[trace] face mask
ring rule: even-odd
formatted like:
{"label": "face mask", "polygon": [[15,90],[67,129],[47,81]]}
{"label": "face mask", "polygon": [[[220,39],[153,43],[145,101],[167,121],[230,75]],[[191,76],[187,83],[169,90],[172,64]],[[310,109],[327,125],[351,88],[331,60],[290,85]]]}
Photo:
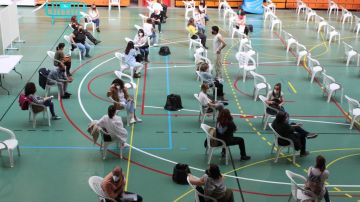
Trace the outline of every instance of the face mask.
{"label": "face mask", "polygon": [[117,89],[120,90],[120,86],[116,86]]}
{"label": "face mask", "polygon": [[214,35],[216,35],[216,33],[214,31],[210,32]]}
{"label": "face mask", "polygon": [[139,36],[142,37],[143,35],[143,33],[139,33]]}
{"label": "face mask", "polygon": [[113,180],[114,182],[118,182],[119,178],[118,176],[113,176]]}

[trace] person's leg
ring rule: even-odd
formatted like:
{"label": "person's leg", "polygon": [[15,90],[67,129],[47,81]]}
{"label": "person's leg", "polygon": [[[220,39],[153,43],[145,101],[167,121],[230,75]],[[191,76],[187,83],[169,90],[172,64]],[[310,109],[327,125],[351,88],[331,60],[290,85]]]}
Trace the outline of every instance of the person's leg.
{"label": "person's leg", "polygon": [[143,67],[143,64],[142,64],[138,62],[136,62],[135,65],[135,73],[139,74]]}
{"label": "person's leg", "polygon": [[58,89],[61,97],[63,97],[65,93],[64,89],[63,82],[57,82]]}
{"label": "person's leg", "polygon": [[86,50],[86,52],[85,56],[88,57],[89,57],[89,53],[90,49],[91,48],[89,44],[85,42],[84,46]]}
{"label": "person's leg", "polygon": [[66,72],[68,76],[72,73],[70,73],[71,64],[71,60],[69,59],[68,61],[64,62],[64,64],[66,67]]}
{"label": "person's leg", "polygon": [[64,93],[68,92],[67,91],[68,83],[66,82],[62,82]]}
{"label": "person's leg", "polygon": [[161,32],[161,22],[158,22],[157,24],[158,26],[158,30],[160,34]]}
{"label": "person's leg", "polygon": [[201,43],[206,49],[206,42],[207,36],[204,34],[200,32],[198,32],[198,35],[201,41]]}
{"label": "person's leg", "polygon": [[222,84],[217,80],[216,79],[214,83],[215,85],[216,89],[217,87],[217,96],[219,97],[223,97],[224,96],[223,89],[223,84]]}
{"label": "person's leg", "polygon": [[93,43],[96,45],[98,41],[95,37],[94,39],[94,37],[91,33],[86,30],[85,33],[86,37]]}
{"label": "person's leg", "polygon": [[99,19],[96,19],[94,20],[93,21],[94,24],[95,22],[96,28],[99,28]]}
{"label": "person's leg", "polygon": [[[204,189],[200,186],[196,186],[196,189],[199,193],[204,194]],[[200,202],[205,202],[205,201],[204,197],[200,196],[199,197]]]}
{"label": "person's leg", "polygon": [[243,157],[247,156],[246,153],[245,145],[244,140],[244,139],[240,137],[231,137],[233,138],[229,138],[226,142],[227,145],[229,146],[234,145],[238,145],[240,150],[240,154],[242,158]]}
{"label": "person's leg", "polygon": [[330,202],[330,199],[329,194],[327,188],[325,188],[325,192],[324,196],[325,202]]}
{"label": "person's leg", "polygon": [[77,43],[77,47],[80,49],[81,55],[83,58],[85,56],[85,52],[86,50],[85,46],[81,43]]}
{"label": "person's leg", "polygon": [[[306,135],[310,133],[302,128],[303,127],[297,126],[291,126],[294,128],[295,132],[299,133],[299,134],[307,136]],[[290,123],[290,125],[296,125],[296,123],[292,123],[294,122]]]}
{"label": "person's leg", "polygon": [[297,139],[295,140],[292,138],[290,138],[294,140],[294,144],[297,144],[295,143],[296,141],[300,143],[300,155],[302,155],[306,154],[306,136],[304,135],[298,134],[300,133],[297,133],[293,134],[293,138],[294,137]]}
{"label": "person's leg", "polygon": [[215,57],[216,57],[215,62],[215,69],[216,75],[215,75],[217,79],[222,79],[222,58],[221,54],[216,54]]}
{"label": "person's leg", "polygon": [[54,111],[54,106],[50,99],[49,99],[45,101],[44,104],[45,106],[49,107],[52,117],[55,117],[56,115]]}

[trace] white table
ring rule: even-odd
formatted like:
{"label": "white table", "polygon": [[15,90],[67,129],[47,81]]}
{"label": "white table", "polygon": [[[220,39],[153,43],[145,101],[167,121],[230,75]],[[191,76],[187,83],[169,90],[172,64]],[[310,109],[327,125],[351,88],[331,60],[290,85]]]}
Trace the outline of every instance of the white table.
{"label": "white table", "polygon": [[8,92],[8,94],[10,94],[9,90],[4,87],[3,87],[1,79],[1,75],[8,74],[9,74],[11,70],[14,70],[17,74],[21,75],[20,76],[22,80],[22,74],[16,71],[15,66],[19,63],[23,56],[21,55],[0,55],[0,87]]}

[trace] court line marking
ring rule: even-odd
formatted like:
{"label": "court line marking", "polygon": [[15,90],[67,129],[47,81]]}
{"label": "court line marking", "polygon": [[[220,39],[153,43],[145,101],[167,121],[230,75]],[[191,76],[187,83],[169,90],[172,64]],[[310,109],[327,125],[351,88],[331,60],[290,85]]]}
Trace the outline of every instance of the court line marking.
{"label": "court line marking", "polygon": [[[168,117],[168,145],[169,149],[171,149],[173,148],[172,137],[172,127],[171,112],[169,111],[167,111]],[[170,81],[169,70],[168,57],[170,56],[165,56],[164,61],[165,59],[166,69],[166,94],[169,95],[170,95]]]}

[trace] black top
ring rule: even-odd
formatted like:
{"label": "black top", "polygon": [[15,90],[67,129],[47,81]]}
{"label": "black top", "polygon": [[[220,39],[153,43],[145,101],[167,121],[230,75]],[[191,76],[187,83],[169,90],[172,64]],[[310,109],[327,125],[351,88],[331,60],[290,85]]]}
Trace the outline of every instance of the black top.
{"label": "black top", "polygon": [[[285,138],[293,139],[291,137],[291,136],[294,132],[294,128],[287,122],[281,123],[274,121],[272,124],[273,129],[281,136]],[[281,139],[279,139],[278,144],[285,146],[289,144],[289,142],[285,140]]]}
{"label": "black top", "polygon": [[85,44],[86,36],[84,31],[80,32],[78,30],[74,30],[73,33],[75,35],[74,39],[75,43],[80,43]]}
{"label": "black top", "polygon": [[233,121],[229,121],[227,125],[223,126],[221,126],[223,130],[223,133],[219,132],[222,130],[220,130],[218,125],[220,124],[218,123],[217,122],[216,129],[217,138],[224,140],[228,139],[229,138],[233,137],[234,132],[238,129],[237,128],[234,122]]}

